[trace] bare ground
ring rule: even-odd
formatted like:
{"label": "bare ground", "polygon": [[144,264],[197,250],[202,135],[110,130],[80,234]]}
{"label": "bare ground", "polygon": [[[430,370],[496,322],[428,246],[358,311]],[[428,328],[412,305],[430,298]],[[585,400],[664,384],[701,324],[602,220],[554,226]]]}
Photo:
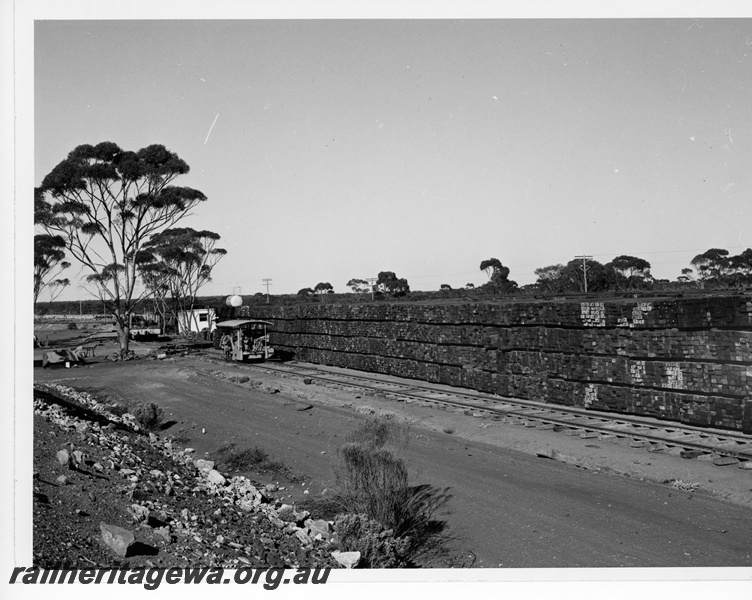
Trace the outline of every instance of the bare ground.
{"label": "bare ground", "polygon": [[[453,488],[452,512],[446,517],[458,539],[454,559],[458,565],[493,566],[714,566],[751,565],[752,513],[752,472],[730,467],[716,467],[708,463],[635,449],[612,443],[575,438],[373,396],[358,396],[349,391],[304,384],[300,381],[193,357],[179,357],[165,361],[140,360],[129,363],[99,363],[74,369],[34,370],[37,381],[54,380],[118,402],[154,402],[163,408],[167,419],[175,422],[165,432],[211,458],[223,444],[234,443],[238,448],[260,446],[289,468],[284,472],[257,474],[261,484],[272,483],[285,488],[280,495],[284,502],[299,502],[319,496],[333,485],[332,458],[344,435],[369,414],[387,414],[412,423],[412,439],[407,454],[415,480]],[[536,457],[542,448],[556,448],[560,461]],[[671,487],[675,481],[693,485],[694,493]],[[143,353],[150,348],[136,345]]]}

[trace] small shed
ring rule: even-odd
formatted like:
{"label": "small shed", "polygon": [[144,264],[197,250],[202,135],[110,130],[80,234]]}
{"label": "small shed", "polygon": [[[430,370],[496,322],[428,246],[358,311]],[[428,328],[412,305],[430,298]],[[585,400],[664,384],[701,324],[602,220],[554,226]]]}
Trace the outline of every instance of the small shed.
{"label": "small shed", "polygon": [[195,308],[190,311],[179,311],[178,318],[179,333],[184,334],[184,333],[193,332],[199,333],[206,330],[210,333],[214,331],[216,324],[216,312],[214,308],[207,308]]}

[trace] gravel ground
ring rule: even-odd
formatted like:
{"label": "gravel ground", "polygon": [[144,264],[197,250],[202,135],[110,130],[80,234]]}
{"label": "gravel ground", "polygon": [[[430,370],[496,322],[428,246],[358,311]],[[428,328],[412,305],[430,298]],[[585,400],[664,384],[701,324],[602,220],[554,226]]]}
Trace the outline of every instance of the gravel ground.
{"label": "gravel ground", "polygon": [[[311,567],[336,566],[327,540],[314,540],[317,531],[307,528],[308,514],[276,500],[273,485],[264,488],[240,476],[227,482],[214,470],[198,468],[192,452],[179,450],[158,436],[133,429],[113,415],[107,413],[86,395],[56,385],[46,389],[96,409],[71,410],[38,399],[35,403],[34,432],[34,564],[39,566],[94,567],[157,567],[216,566],[228,568],[253,567]],[[126,529],[123,552],[106,543],[103,530],[112,525]]]}

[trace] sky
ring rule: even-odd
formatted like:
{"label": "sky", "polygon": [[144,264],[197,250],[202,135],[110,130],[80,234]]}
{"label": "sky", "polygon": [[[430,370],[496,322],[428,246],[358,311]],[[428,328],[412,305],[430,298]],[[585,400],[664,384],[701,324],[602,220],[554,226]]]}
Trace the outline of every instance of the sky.
{"label": "sky", "polygon": [[[34,185],[79,144],[111,141],[130,151],[159,142],[185,160],[192,170],[174,183],[200,189],[209,198],[179,225],[218,232],[225,255],[201,295],[266,292],[262,279],[271,278],[270,293],[291,293],[326,281],[341,293],[350,279],[374,277],[381,271],[393,271],[417,291],[484,283],[488,277],[478,268],[483,259],[498,258],[521,286],[536,281],[534,269],[588,255],[603,263],[625,253],[649,260],[654,277],[675,279],[695,255],[715,246],[737,253],[752,245],[752,25],[748,18],[580,19],[294,19],[176,20],[37,20],[34,26]],[[90,298],[76,281],[60,299]],[[75,281],[87,274],[74,265],[66,274]]]}

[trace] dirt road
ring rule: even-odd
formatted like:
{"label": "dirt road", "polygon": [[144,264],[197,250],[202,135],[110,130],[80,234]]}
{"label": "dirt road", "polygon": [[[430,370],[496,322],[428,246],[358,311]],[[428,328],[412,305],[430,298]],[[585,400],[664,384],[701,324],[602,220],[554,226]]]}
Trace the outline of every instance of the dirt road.
{"label": "dirt road", "polygon": [[[683,492],[663,485],[616,476],[603,470],[585,469],[487,443],[459,422],[473,418],[399,405],[392,412],[413,416],[412,438],[406,453],[416,481],[451,487],[454,495],[448,520],[468,558],[474,554],[476,567],[628,567],[751,566],[752,558],[752,510],[702,494]],[[165,410],[165,418],[177,422],[166,432],[178,436],[200,453],[213,453],[222,445],[233,441],[239,448],[259,446],[307,479],[290,490],[293,501],[305,498],[304,489],[314,495],[333,485],[332,465],[337,446],[365,415],[356,410],[367,404],[377,410],[377,400],[261,374],[240,366],[226,366],[187,357],[163,361],[140,361],[52,371],[34,370],[37,381],[56,381],[100,395],[155,402]],[[425,424],[438,417],[456,421],[458,429],[451,436]],[[252,376],[251,380],[240,385],[223,379],[229,372]],[[517,427],[496,428],[495,435],[519,435]],[[746,479],[747,487],[752,487],[749,471],[735,474]]]}

